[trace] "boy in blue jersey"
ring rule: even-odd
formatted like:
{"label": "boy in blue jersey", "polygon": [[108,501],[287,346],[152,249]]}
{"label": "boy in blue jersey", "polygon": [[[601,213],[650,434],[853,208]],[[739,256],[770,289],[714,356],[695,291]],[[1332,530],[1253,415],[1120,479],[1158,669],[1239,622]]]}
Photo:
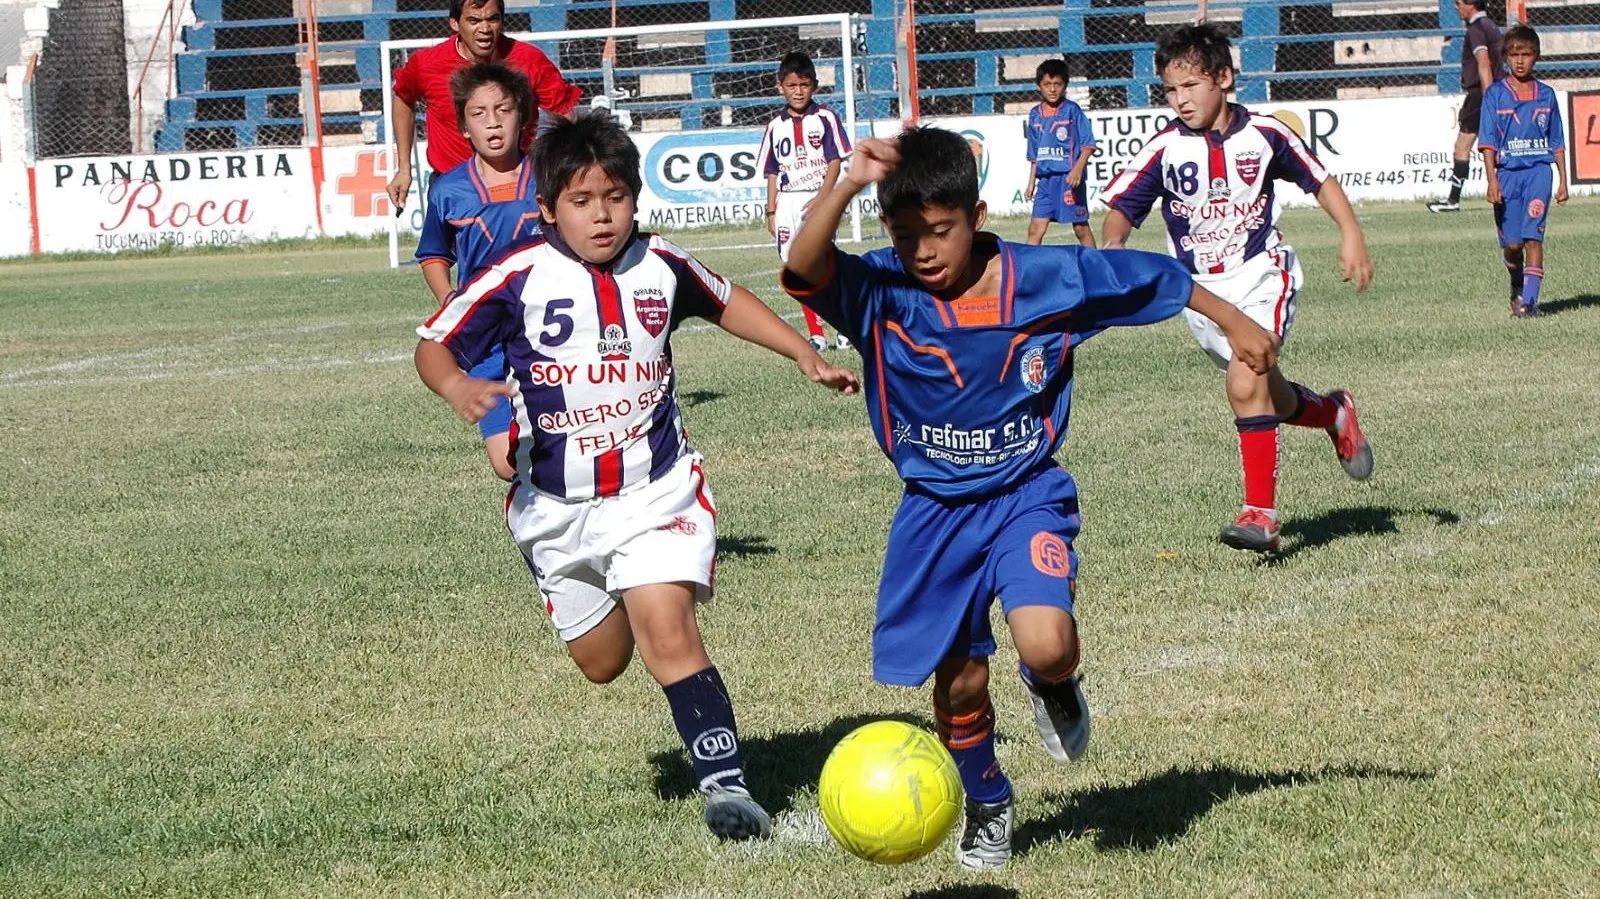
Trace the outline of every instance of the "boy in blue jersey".
{"label": "boy in blue jersey", "polygon": [[1026,145],[1030,171],[1024,198],[1033,202],[1027,242],[1033,245],[1041,244],[1051,221],[1071,223],[1079,243],[1090,248],[1096,245],[1090,224],[1084,178],[1086,162],[1097,150],[1090,123],[1079,105],[1065,97],[1068,73],[1065,60],[1047,59],[1036,68],[1036,83],[1042,100],[1029,111],[1025,129]]}
{"label": "boy in blue jersey", "polygon": [[[996,650],[988,610],[998,596],[1022,663],[1021,676],[1048,753],[1064,763],[1087,749],[1091,718],[1077,678],[1079,643],[1073,612],[1078,506],[1074,481],[1052,458],[1067,433],[1075,346],[1107,327],[1158,322],[1188,307],[1215,318],[1241,359],[1263,371],[1275,363],[1275,340],[1238,310],[1195,284],[1181,264],[1160,255],[1130,251],[1109,254],[1076,246],[1036,247],[1012,244],[980,230],[986,219],[973,154],[964,137],[936,128],[911,128],[893,140],[871,139],[859,143],[836,189],[819,197],[793,246],[782,279],[786,290],[850,338],[864,359],[866,403],[875,437],[906,485],[889,533],[873,633],[873,675],[879,682],[918,687],[931,677],[939,736],[955,758],[967,796],[966,821],[956,856],[964,868],[998,868],[1010,858],[1014,800],[1010,784],[996,763],[988,657]],[[839,250],[832,240],[842,216],[858,192],[874,182],[893,247],[857,256]]]}
{"label": "boy in blue jersey", "polygon": [[1485,92],[1479,126],[1479,148],[1485,160],[1488,190],[1506,266],[1510,275],[1510,302],[1512,315],[1521,318],[1536,316],[1544,271],[1543,241],[1552,189],[1551,164],[1556,172],[1555,202],[1565,205],[1567,198],[1565,140],[1554,89],[1532,76],[1540,51],[1539,35],[1529,26],[1516,26],[1505,33],[1503,51],[1510,76],[1495,83]]}
{"label": "boy in blue jersey", "polygon": [[[533,241],[540,235],[540,220],[531,165],[527,164],[518,139],[533,110],[533,93],[526,76],[498,63],[480,63],[455,71],[450,80],[458,120],[473,151],[473,157],[433,180],[416,255],[428,286],[441,306],[452,296],[450,269],[455,266],[458,284],[463,285],[502,256]],[[508,482],[516,474],[510,450],[511,404],[503,396],[492,411],[477,423],[491,464],[497,475]],[[504,381],[507,372],[503,347],[497,345],[469,371],[473,377]]]}

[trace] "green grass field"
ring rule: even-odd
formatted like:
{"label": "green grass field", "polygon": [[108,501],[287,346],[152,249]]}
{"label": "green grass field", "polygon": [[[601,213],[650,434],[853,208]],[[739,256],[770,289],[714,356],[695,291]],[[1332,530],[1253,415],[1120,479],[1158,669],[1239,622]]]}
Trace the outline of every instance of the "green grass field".
{"label": "green grass field", "polygon": [[[1487,211],[1432,217],[1418,205],[1363,208],[1379,278],[1365,295],[1336,281],[1334,228],[1314,210],[1285,216],[1309,277],[1283,367],[1309,386],[1352,388],[1378,460],[1370,483],[1345,479],[1324,436],[1285,429],[1280,494],[1285,550],[1267,562],[1215,542],[1239,502],[1237,446],[1220,380],[1179,322],[1101,335],[1080,351],[1073,425],[1061,456],[1083,488],[1081,615],[1095,744],[1082,763],[1058,768],[1041,750],[1006,647],[996,663],[1001,757],[1019,790],[1018,857],[1000,874],[960,873],[950,845],[907,867],[877,868],[847,855],[814,829],[815,781],[829,747],[855,724],[889,715],[929,724],[928,694],[872,685],[868,644],[879,558],[899,485],[869,435],[861,403],[811,387],[785,362],[714,331],[686,328],[675,340],[686,418],[716,488],[722,531],[719,597],[700,620],[736,701],[753,791],[780,819],[777,838],[760,845],[718,845],[703,828],[690,770],[659,690],[639,665],[609,688],[589,686],[565,657],[501,521],[501,496],[472,430],[420,385],[411,367],[412,328],[431,308],[415,267],[390,272],[377,245],[0,264],[0,897],[623,897],[1600,896],[1600,374],[1600,200],[1576,200],[1552,214],[1544,318],[1512,321]],[[711,250],[701,257],[792,315],[769,250]],[[684,234],[689,247],[759,241],[754,233]]]}

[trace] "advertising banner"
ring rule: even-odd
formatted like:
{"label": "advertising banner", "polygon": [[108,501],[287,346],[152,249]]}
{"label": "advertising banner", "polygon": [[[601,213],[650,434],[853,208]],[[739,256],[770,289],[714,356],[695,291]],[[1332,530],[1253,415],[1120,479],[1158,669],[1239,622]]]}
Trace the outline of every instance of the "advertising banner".
{"label": "advertising banner", "polygon": [[[323,231],[330,236],[356,235],[367,236],[386,234],[395,212],[387,194],[392,149],[374,145],[354,145],[323,148],[324,181],[321,192]],[[424,207],[419,199],[427,189],[432,174],[424,164],[420,179],[414,176],[407,201],[400,215],[400,233],[420,233]],[[420,142],[415,151],[418,159],[426,159],[426,142]]]}
{"label": "advertising banner", "polygon": [[42,252],[84,251],[113,252],[128,249],[151,249],[168,244],[186,247],[317,236],[308,151],[303,148],[145,156],[92,157],[40,160],[36,166],[39,241]]}

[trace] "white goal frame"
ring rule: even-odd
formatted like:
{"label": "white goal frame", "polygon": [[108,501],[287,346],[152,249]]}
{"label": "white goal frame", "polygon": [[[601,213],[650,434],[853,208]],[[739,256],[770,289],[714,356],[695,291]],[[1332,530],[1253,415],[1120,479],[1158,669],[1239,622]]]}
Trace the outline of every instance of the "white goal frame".
{"label": "white goal frame", "polygon": [[[713,21],[546,32],[509,32],[508,37],[530,43],[544,41],[641,36],[699,31],[732,32],[778,27],[833,25],[838,27],[841,47],[843,111],[844,125],[853,143],[858,137],[856,126],[854,39],[856,26],[863,17],[850,13],[726,21]],[[383,175],[392,176],[397,155],[393,121],[393,51],[424,48],[437,44],[439,39],[384,40],[380,44],[384,128],[386,136]],[[389,261],[391,270],[399,267],[399,212],[389,220]],[[861,241],[861,203],[851,203],[850,238],[855,243]],[[419,185],[419,201],[425,203],[421,186],[422,154],[414,150],[412,155],[413,183]]]}

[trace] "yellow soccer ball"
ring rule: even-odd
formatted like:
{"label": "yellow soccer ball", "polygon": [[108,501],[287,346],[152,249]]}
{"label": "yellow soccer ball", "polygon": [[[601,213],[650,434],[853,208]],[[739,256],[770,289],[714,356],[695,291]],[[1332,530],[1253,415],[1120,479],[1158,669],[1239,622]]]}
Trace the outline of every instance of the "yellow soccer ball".
{"label": "yellow soccer ball", "polygon": [[933,734],[902,722],[885,720],[866,724],[844,737],[828,755],[819,780],[819,805],[828,830],[842,847],[860,858],[880,864],[897,864],[920,858],[935,849],[947,836],[962,813],[963,791],[953,758]]}

